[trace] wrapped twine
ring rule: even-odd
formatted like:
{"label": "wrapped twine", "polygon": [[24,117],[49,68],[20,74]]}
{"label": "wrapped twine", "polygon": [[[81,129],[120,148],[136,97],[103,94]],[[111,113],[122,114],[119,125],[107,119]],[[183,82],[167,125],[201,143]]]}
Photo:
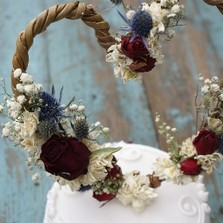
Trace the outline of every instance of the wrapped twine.
{"label": "wrapped twine", "polygon": [[[12,63],[13,67],[13,71],[18,68],[22,69],[23,72],[25,72],[28,66],[29,60],[29,56],[28,52],[32,45],[34,40],[35,36],[45,31],[50,24],[65,18],[73,20],[80,19],[88,26],[94,29],[97,40],[101,47],[107,49],[112,45],[116,43],[115,39],[110,35],[109,31],[110,27],[108,23],[98,14],[94,10],[91,5],[88,5],[84,3],[75,2],[73,3],[69,3],[56,5],[42,12],[41,14],[31,21],[29,23],[23,32],[20,33],[17,39],[16,44],[16,49],[14,54]],[[15,97],[21,94],[17,91],[16,86],[20,81],[14,76],[12,71],[11,78],[11,83],[12,87]],[[160,186],[161,182],[158,178],[152,174],[148,176],[150,180],[150,187],[156,188]]]}
{"label": "wrapped twine", "polygon": [[223,0],[203,0],[204,2],[210,5],[216,6],[223,15]]}
{"label": "wrapped twine", "polygon": [[[16,44],[16,49],[14,54],[12,63],[13,67],[13,71],[18,68],[21,68],[24,73],[28,66],[29,61],[29,57],[28,52],[32,45],[34,40],[35,36],[45,31],[50,24],[65,18],[73,20],[80,19],[88,26],[94,29],[97,40],[101,47],[107,49],[116,42],[114,38],[110,35],[109,31],[110,27],[108,23],[98,14],[94,10],[92,6],[88,4],[76,2],[71,2],[73,3],[59,4],[51,7],[43,12],[29,23],[23,32],[20,33],[17,39]],[[16,89],[16,85],[20,82],[15,78],[12,73],[11,78],[12,89],[16,97],[20,94]]]}

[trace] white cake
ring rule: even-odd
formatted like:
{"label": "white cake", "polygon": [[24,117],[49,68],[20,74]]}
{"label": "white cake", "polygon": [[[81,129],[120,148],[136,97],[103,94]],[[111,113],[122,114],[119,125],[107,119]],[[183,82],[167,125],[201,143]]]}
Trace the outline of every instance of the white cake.
{"label": "white cake", "polygon": [[[198,183],[192,183],[185,186],[178,186],[171,183],[163,182],[161,186],[157,190],[158,196],[142,213],[138,214],[129,206],[125,206],[116,200],[112,200],[102,207],[99,207],[103,204],[92,197],[92,191],[82,192],[72,192],[68,187],[64,186],[62,187],[55,183],[49,192],[47,198],[46,213],[45,211],[44,223],[88,223],[92,222],[99,223],[171,223],[210,223],[209,212],[210,214],[210,209],[207,203],[208,195],[202,182],[202,177],[199,177]],[[134,144],[126,144],[121,142],[117,144],[123,146],[123,149],[115,154],[118,160],[118,164],[121,166],[124,173],[134,170],[140,170],[141,173],[148,174],[151,170],[152,162],[158,157],[167,155],[165,153],[157,149],[146,146]]]}

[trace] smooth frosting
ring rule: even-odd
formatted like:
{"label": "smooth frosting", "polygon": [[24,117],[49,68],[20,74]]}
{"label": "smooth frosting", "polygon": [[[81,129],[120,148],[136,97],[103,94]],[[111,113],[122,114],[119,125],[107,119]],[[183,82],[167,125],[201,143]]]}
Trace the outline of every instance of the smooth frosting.
{"label": "smooth frosting", "polygon": [[[207,203],[208,199],[208,194],[202,181],[203,177],[199,177],[198,182],[184,186],[180,186],[167,182],[163,182],[160,188],[157,189],[158,197],[155,201],[144,210],[144,212],[139,214],[135,213],[131,206],[125,206],[118,201],[114,199],[102,207],[100,207],[102,203],[92,198],[92,192],[73,192],[66,186],[61,187],[58,183],[54,183],[52,189],[48,192],[46,210],[44,219],[44,223],[73,223],[71,222],[84,223],[94,222],[101,223],[137,223],[135,222],[144,223],[152,222],[155,223],[165,223],[169,222],[174,223],[210,223],[210,208]],[[118,164],[121,166],[124,173],[134,170],[139,170],[145,174],[151,173],[152,169],[152,164],[157,157],[166,156],[166,153],[150,147],[136,144],[127,144],[123,142],[116,144],[124,148],[115,154],[118,160]]]}

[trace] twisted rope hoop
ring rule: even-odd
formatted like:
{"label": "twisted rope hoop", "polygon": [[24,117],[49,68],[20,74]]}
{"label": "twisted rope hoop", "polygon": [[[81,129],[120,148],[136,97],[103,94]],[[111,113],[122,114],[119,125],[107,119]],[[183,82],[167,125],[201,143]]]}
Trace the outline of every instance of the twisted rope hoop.
{"label": "twisted rope hoop", "polygon": [[[43,12],[28,24],[24,31],[20,33],[17,39],[16,44],[16,49],[14,54],[12,63],[13,67],[13,71],[14,70],[20,67],[24,73],[28,66],[29,60],[29,56],[28,52],[32,45],[34,40],[35,36],[45,31],[50,24],[65,18],[73,20],[80,19],[88,26],[94,29],[97,40],[101,47],[107,49],[116,42],[114,38],[110,35],[109,31],[110,27],[108,23],[98,14],[94,10],[92,6],[84,3],[72,2],[73,3],[59,4],[51,7]],[[16,80],[12,74],[11,79],[12,88],[16,97],[19,94],[16,89],[16,85],[20,82],[17,78]]]}
{"label": "twisted rope hoop", "polygon": [[204,0],[204,2],[210,5],[216,6],[223,15],[223,0]]}

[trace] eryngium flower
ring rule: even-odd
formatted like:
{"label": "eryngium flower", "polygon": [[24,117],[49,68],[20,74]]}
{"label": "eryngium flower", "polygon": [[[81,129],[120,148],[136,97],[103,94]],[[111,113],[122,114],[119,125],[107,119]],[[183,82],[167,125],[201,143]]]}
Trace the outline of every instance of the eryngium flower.
{"label": "eryngium flower", "polygon": [[135,35],[138,35],[144,37],[148,37],[148,36],[150,33],[151,28],[152,30],[153,24],[151,15],[147,12],[146,11],[139,9],[134,15],[130,23],[131,30],[134,31]]}
{"label": "eryngium flower", "polygon": [[80,140],[84,139],[85,137],[86,139],[89,134],[89,127],[87,121],[85,117],[79,117],[75,119],[74,123],[72,123],[72,127],[77,139]]}
{"label": "eryngium flower", "polygon": [[51,120],[56,123],[58,123],[60,119],[64,116],[63,113],[63,109],[60,104],[58,100],[48,93],[46,92],[41,92],[39,95],[39,96],[41,103],[39,103],[36,108],[40,110],[39,117],[40,120]]}
{"label": "eryngium flower", "polygon": [[58,132],[58,128],[56,123],[49,120],[44,120],[40,122],[37,127],[38,132],[43,136],[47,138],[51,137],[52,135],[57,133]]}

